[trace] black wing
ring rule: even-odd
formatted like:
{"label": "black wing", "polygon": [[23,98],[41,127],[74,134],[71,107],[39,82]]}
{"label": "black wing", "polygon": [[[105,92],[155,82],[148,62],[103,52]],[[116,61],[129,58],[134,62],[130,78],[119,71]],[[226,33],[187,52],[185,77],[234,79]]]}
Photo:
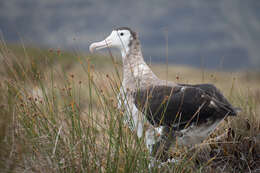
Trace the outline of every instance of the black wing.
{"label": "black wing", "polygon": [[195,85],[187,85],[181,84],[177,87],[161,86],[155,86],[149,87],[145,89],[139,90],[134,93],[135,104],[137,108],[145,114],[149,122],[153,125],[158,126],[158,125],[169,126],[176,129],[182,129],[191,124],[195,122],[199,124],[205,122],[209,120],[214,120],[218,119],[223,118],[228,115],[235,115],[236,113],[232,106],[230,104],[218,90],[214,86],[209,84]]}
{"label": "black wing", "polygon": [[232,106],[223,95],[214,85],[210,84],[199,84],[193,85],[183,84],[179,84],[179,86],[193,87],[196,88],[203,90],[206,94],[210,96],[214,99],[218,100],[221,103],[223,103],[223,105],[228,105],[229,107],[233,107]]}

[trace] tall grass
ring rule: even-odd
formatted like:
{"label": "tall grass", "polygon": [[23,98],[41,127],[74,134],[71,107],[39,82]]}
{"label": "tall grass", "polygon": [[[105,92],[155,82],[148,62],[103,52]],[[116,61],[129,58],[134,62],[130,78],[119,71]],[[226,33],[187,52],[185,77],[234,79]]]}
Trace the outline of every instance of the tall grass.
{"label": "tall grass", "polygon": [[[150,158],[143,139],[139,139],[123,122],[123,113],[117,109],[117,102],[116,98],[120,85],[120,64],[113,59],[109,62],[100,62],[101,58],[96,56],[88,57],[81,55],[52,50],[46,51],[26,48],[19,47],[19,51],[2,42],[0,47],[1,63],[0,104],[1,108],[0,113],[0,172],[159,172],[218,172],[222,171],[233,172],[255,171],[260,169],[260,145],[259,99],[256,95],[255,90],[251,91],[242,88],[240,92],[235,83],[229,92],[229,99],[236,105],[244,109],[241,115],[225,122],[211,137],[223,134],[227,128],[227,134],[219,141],[209,139],[199,146],[192,148],[185,148],[179,147],[172,151],[172,155],[180,161],[174,164],[169,164],[160,168],[156,167],[148,169]],[[177,74],[169,72],[169,79]]]}

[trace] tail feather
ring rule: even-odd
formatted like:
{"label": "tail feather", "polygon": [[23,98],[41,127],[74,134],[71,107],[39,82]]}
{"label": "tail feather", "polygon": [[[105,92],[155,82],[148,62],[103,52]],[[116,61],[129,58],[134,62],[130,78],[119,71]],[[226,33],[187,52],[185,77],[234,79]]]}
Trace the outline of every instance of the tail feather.
{"label": "tail feather", "polygon": [[228,111],[230,111],[226,114],[229,116],[235,116],[241,112],[243,110],[241,108],[237,107],[229,107]]}
{"label": "tail feather", "polygon": [[217,111],[220,115],[229,116],[235,116],[241,112],[242,110],[241,108],[235,107],[234,107],[230,104],[224,104],[220,102],[216,102],[217,104]]}

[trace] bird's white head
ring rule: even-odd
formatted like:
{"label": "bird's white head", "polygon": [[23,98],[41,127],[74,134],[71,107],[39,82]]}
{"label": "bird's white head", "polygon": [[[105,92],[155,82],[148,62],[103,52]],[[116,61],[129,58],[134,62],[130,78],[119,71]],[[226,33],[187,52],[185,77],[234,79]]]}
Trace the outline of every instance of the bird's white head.
{"label": "bird's white head", "polygon": [[92,43],[89,48],[90,52],[93,53],[95,49],[96,50],[97,50],[105,48],[116,48],[120,50],[123,56],[126,55],[130,48],[130,47],[132,40],[136,39],[136,33],[131,30],[130,28],[126,27],[122,27],[120,28],[114,29],[111,33],[105,40],[98,42]]}

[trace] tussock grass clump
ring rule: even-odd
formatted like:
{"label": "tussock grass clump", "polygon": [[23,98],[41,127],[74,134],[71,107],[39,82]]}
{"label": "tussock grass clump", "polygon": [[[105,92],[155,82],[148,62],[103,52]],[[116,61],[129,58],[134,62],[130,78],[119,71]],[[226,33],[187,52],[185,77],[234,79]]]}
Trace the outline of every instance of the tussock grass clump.
{"label": "tussock grass clump", "polygon": [[[100,61],[101,57],[87,57],[83,55],[67,53],[60,51],[31,49],[11,46],[10,48],[2,42],[0,46],[1,65],[0,94],[0,172],[7,172],[132,172],[236,172],[255,172],[260,171],[260,128],[259,89],[255,84],[250,88],[243,84],[245,79],[243,75],[237,74],[238,79],[230,81],[233,76],[220,73],[210,72],[208,77],[203,75],[205,80],[212,81],[229,96],[230,101],[243,109],[241,114],[226,121],[202,144],[192,148],[177,147],[171,154],[180,161],[176,163],[166,165],[160,168],[148,168],[150,158],[143,139],[138,139],[135,133],[130,131],[128,127],[123,123],[123,113],[118,110],[116,97],[120,87],[120,64],[114,60],[110,61]],[[190,79],[177,67],[178,71],[171,71],[169,66],[169,77],[181,83],[188,80],[199,83],[202,81]],[[192,74],[199,77],[200,73],[193,70]],[[161,69],[155,65],[154,69],[157,73]],[[224,136],[217,140],[212,139],[220,135]],[[163,76],[162,72],[157,74]]]}

